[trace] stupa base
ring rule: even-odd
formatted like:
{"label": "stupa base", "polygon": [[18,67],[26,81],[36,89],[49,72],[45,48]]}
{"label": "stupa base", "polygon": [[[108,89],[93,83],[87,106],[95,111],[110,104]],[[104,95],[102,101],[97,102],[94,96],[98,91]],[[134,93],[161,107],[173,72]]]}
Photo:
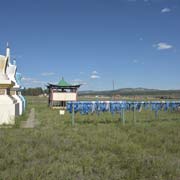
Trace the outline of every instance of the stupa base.
{"label": "stupa base", "polygon": [[12,98],[11,96],[7,95],[0,95],[0,125],[11,125],[15,124],[15,117],[19,115],[19,103]]}

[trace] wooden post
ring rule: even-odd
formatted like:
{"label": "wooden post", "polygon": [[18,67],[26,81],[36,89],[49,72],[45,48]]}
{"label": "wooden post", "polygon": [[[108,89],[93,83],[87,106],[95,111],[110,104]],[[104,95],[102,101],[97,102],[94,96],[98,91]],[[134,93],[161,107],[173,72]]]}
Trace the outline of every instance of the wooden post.
{"label": "wooden post", "polygon": [[125,126],[125,110],[123,108],[123,123]]}
{"label": "wooden post", "polygon": [[133,113],[133,120],[135,124],[136,122],[136,118],[135,114],[136,110],[135,108],[135,104],[134,102]]}
{"label": "wooden post", "polygon": [[74,126],[75,122],[75,118],[74,115],[75,117],[74,112],[74,102],[72,102],[72,126]]}
{"label": "wooden post", "polygon": [[155,111],[155,119],[159,118],[158,117],[158,111]]}
{"label": "wooden post", "polygon": [[125,125],[125,119],[124,108],[122,111],[122,115],[123,125]]}

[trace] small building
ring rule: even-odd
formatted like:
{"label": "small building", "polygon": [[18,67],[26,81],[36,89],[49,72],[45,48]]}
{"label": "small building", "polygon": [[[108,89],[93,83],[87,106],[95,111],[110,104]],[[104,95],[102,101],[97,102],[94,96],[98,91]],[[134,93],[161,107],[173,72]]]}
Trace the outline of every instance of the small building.
{"label": "small building", "polygon": [[48,87],[49,92],[49,96],[48,103],[49,107],[54,108],[60,109],[64,109],[66,106],[66,102],[71,101],[77,101],[77,96],[78,88],[82,85],[73,85],[68,83],[62,78],[57,85],[53,84],[48,84],[47,89]]}

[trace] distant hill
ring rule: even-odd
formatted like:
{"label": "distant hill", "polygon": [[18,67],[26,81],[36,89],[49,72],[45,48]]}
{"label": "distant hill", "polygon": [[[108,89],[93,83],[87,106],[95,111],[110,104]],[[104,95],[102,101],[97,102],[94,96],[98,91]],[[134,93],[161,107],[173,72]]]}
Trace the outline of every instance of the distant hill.
{"label": "distant hill", "polygon": [[79,94],[80,96],[91,95],[95,95],[110,96],[114,95],[129,96],[162,96],[175,97],[179,97],[180,99],[180,90],[167,90],[151,89],[143,88],[139,87],[141,88],[127,88],[117,89],[113,91],[112,90],[102,91],[80,91]]}

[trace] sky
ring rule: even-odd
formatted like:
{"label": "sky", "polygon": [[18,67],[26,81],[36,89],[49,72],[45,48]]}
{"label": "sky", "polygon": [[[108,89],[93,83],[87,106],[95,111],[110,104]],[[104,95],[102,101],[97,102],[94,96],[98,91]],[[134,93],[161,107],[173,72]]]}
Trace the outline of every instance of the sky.
{"label": "sky", "polygon": [[9,42],[11,50],[11,60],[16,59],[18,71],[24,76],[22,82],[25,87],[44,87],[48,83],[57,83],[63,77],[69,82],[75,84],[83,84],[80,90],[107,90],[112,89],[114,80],[116,89],[123,88],[134,88],[138,87],[158,89],[180,89],[180,0],[0,0],[0,54],[5,54],[6,42]]}

